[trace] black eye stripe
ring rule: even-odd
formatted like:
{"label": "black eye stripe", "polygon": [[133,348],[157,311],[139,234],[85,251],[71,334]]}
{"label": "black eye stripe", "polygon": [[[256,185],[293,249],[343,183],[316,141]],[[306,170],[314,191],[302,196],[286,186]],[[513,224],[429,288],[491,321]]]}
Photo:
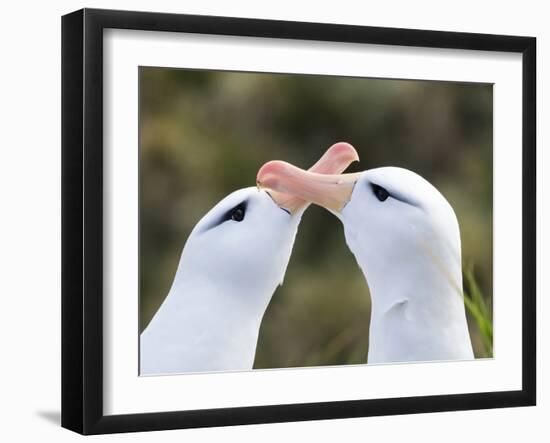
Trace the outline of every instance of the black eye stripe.
{"label": "black eye stripe", "polygon": [[418,201],[414,200],[410,197],[398,192],[394,190],[390,193],[387,189],[381,186],[374,183],[370,183],[371,188],[373,193],[380,202],[384,202],[390,197],[395,200],[421,209],[423,208],[422,204]]}
{"label": "black eye stripe", "polygon": [[239,204],[224,213],[223,215],[207,224],[206,223],[200,232],[205,232],[211,229],[213,229],[221,225],[227,221],[236,221],[241,222],[245,217],[248,204],[248,201],[245,200]]}
{"label": "black eye stripe", "polygon": [[232,210],[227,211],[222,220],[222,223],[229,220],[240,222],[244,219],[246,214],[247,202],[245,201],[239,204],[231,209]]}
{"label": "black eye stripe", "polygon": [[384,188],[380,186],[373,183],[371,183],[371,187],[372,189],[374,194],[380,202],[383,202],[387,200],[387,198],[391,196],[389,192]]}
{"label": "black eye stripe", "polygon": [[231,211],[231,218],[234,222],[235,221],[239,222],[243,220],[245,216],[245,209],[241,206],[239,205]]}

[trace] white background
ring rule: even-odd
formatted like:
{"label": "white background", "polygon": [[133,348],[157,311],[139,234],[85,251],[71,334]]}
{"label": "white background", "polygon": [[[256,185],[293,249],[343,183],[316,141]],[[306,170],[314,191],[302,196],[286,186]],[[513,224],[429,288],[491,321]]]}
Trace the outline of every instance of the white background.
{"label": "white background", "polygon": [[[1,135],[0,184],[0,291],[2,314],[0,321],[0,435],[4,441],[71,441],[83,438],[58,427],[60,403],[60,43],[60,15],[83,6],[266,18],[508,34],[538,36],[538,144],[540,153],[547,130],[542,123],[550,121],[548,89],[543,89],[542,77],[550,78],[550,32],[544,2],[528,1],[514,2],[512,8],[501,2],[486,4],[476,1],[453,2],[397,1],[372,4],[340,0],[327,5],[294,1],[283,2],[207,1],[179,4],[159,0],[155,2],[135,1],[90,2],[65,1],[26,3],[4,2],[2,11],[0,89]],[[372,418],[199,430],[175,431],[98,437],[93,440],[160,441],[259,441],[302,440],[331,441],[349,438],[364,440],[446,442],[491,440],[496,441],[549,441],[550,388],[544,377],[539,377],[539,407],[528,408]],[[550,326],[544,321],[548,303],[542,296],[550,290],[548,272],[539,279],[539,374],[548,373],[550,367],[548,345]],[[542,177],[542,169],[550,171],[547,156],[539,155],[539,225],[548,224],[548,180]],[[539,273],[548,266],[548,234],[539,235]]]}

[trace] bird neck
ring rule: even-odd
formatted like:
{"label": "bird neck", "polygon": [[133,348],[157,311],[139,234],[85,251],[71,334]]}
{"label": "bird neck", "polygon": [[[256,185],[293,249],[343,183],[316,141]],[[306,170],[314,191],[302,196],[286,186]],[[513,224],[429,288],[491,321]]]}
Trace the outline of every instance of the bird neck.
{"label": "bird neck", "polygon": [[462,282],[460,259],[434,260],[432,256],[420,255],[412,262],[393,260],[391,266],[383,261],[374,261],[366,266],[361,266],[370,290],[372,303],[368,363],[465,359],[473,357],[466,319],[462,290]]}
{"label": "bird neck", "polygon": [[263,305],[245,302],[253,299],[252,294],[234,293],[227,287],[219,287],[204,279],[177,278],[170,292],[141,337],[142,373],[172,373],[252,369],[260,325],[267,304]]}

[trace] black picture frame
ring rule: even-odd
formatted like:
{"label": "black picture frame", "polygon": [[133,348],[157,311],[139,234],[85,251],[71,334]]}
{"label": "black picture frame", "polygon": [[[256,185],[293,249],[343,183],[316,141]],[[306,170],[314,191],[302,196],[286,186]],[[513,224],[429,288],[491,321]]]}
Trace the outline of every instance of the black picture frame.
{"label": "black picture frame", "polygon": [[[63,16],[62,21],[62,426],[83,434],[94,434],[293,421],[524,406],[536,405],[536,106],[536,38],[526,37],[402,29],[174,14],[84,9]],[[508,52],[521,54],[523,71],[522,124],[523,224],[522,241],[522,388],[516,391],[492,392],[298,404],[283,404],[263,406],[122,415],[103,415],[103,345],[102,341],[103,309],[103,31],[108,28],[307,40]]]}

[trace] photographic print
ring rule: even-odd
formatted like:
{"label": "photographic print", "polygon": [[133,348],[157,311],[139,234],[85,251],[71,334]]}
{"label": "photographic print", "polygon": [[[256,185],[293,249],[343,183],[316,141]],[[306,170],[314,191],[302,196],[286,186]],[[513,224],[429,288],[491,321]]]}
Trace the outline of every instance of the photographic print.
{"label": "photographic print", "polygon": [[322,366],[461,360],[493,357],[492,296],[493,84],[200,70],[141,66],[139,72],[140,351],[140,375],[155,375]]}

